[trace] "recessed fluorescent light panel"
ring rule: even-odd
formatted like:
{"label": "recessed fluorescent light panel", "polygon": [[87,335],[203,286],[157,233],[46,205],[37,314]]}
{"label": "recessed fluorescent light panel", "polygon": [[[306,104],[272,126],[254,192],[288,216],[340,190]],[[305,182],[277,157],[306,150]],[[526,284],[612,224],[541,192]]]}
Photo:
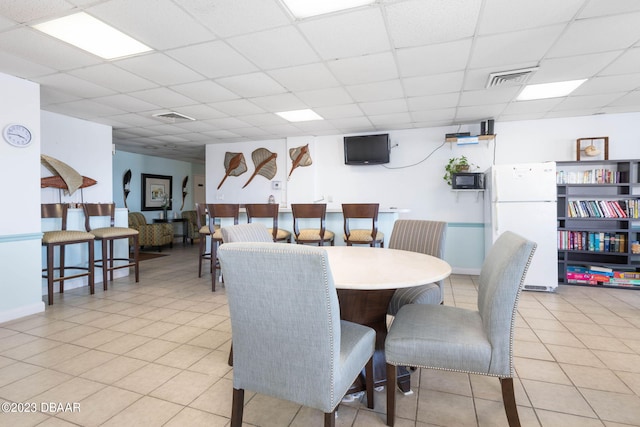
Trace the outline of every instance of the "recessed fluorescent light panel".
{"label": "recessed fluorescent light panel", "polygon": [[32,26],[36,29],[105,59],[113,59],[132,55],[152,50],[151,48],[143,44],[99,20],[83,12],[82,12]]}
{"label": "recessed fluorescent light panel", "polygon": [[586,79],[582,79],[580,80],[576,80],[541,84],[527,85],[522,91],[516,99],[520,101],[529,100],[533,100],[566,96],[568,95],[586,81]]}
{"label": "recessed fluorescent light panel", "polygon": [[309,109],[304,109],[302,110],[296,110],[274,113],[287,120],[293,122],[298,122],[318,120],[324,120],[323,118],[313,111]]}
{"label": "recessed fluorescent light panel", "polygon": [[301,19],[353,8],[373,3],[376,0],[318,0],[314,1],[306,0],[281,0],[294,17]]}

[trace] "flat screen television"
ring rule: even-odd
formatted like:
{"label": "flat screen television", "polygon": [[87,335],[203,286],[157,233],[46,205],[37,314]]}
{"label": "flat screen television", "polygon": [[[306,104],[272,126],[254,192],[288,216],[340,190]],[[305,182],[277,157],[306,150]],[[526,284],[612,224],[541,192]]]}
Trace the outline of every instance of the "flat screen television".
{"label": "flat screen television", "polygon": [[378,134],[376,135],[350,136],[344,137],[344,152],[345,164],[350,165],[372,165],[389,163],[390,159],[390,146],[388,134]]}

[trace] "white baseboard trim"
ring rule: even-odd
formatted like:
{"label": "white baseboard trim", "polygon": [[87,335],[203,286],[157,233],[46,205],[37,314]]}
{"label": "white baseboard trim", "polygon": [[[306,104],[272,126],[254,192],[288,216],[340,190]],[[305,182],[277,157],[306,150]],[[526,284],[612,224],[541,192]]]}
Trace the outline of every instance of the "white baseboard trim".
{"label": "white baseboard trim", "polygon": [[43,301],[40,302],[0,312],[0,323],[10,321],[16,319],[34,314],[40,313],[45,311],[45,305]]}
{"label": "white baseboard trim", "polygon": [[474,268],[465,268],[453,267],[452,270],[452,274],[467,275],[479,275],[481,270],[482,269]]}

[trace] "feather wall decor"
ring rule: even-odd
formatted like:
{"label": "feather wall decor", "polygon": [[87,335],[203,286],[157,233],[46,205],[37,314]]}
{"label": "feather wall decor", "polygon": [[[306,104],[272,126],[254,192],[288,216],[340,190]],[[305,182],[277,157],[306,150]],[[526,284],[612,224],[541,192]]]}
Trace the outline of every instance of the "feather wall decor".
{"label": "feather wall decor", "polygon": [[258,148],[252,152],[252,157],[255,167],[255,171],[242,188],[245,188],[253,179],[257,174],[264,176],[270,180],[277,174],[277,165],[276,163],[277,153],[271,152],[265,148]]}

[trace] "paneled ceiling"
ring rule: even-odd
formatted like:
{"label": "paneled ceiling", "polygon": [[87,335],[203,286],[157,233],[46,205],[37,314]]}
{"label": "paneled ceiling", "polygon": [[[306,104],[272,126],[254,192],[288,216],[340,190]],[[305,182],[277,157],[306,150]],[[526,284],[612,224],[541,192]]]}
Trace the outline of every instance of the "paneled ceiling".
{"label": "paneled ceiling", "polygon": [[[204,163],[204,144],[285,138],[290,136],[346,134],[475,123],[491,118],[497,122],[640,111],[640,0],[380,0],[369,6],[303,20],[294,19],[278,0],[1,0],[0,5],[0,71],[41,84],[41,109],[112,126],[114,142],[119,150]],[[148,53],[109,62],[37,31],[30,26],[83,10],[154,49]],[[534,101],[515,101],[523,83],[486,88],[489,73],[539,66],[526,83],[542,83],[588,78],[571,96]],[[326,120],[290,123],[274,114],[279,111],[311,108]],[[156,118],[154,114],[174,111],[197,119],[189,121]]]}

